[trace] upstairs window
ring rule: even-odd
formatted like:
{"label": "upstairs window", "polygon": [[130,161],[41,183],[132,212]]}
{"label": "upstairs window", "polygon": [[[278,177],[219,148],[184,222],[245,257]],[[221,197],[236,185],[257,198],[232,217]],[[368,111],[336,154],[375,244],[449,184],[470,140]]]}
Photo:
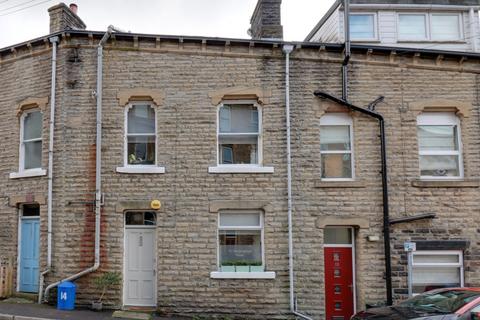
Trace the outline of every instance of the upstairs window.
{"label": "upstairs window", "polygon": [[20,160],[20,171],[35,169],[41,168],[42,156],[42,113],[38,110],[32,109],[34,110],[28,110],[24,112],[21,118],[21,137]]}
{"label": "upstairs window", "polygon": [[398,15],[398,39],[405,41],[454,41],[463,39],[462,26],[462,22],[461,15],[457,13],[426,13],[408,14],[402,13]]}
{"label": "upstairs window", "polygon": [[127,166],[151,166],[156,165],[156,117],[154,108],[149,103],[132,103],[127,107],[126,122],[125,153],[126,157],[125,162]]}
{"label": "upstairs window", "polygon": [[350,14],[349,19],[350,35],[353,40],[370,40],[376,38],[376,24],[375,18],[376,18],[375,14]]}
{"label": "upstairs window", "polygon": [[427,40],[427,14],[399,14],[398,19],[398,36],[400,40]]}
{"label": "upstairs window", "polygon": [[218,130],[218,165],[257,165],[261,163],[261,150],[260,146],[261,130],[260,111],[257,105],[250,103],[241,104],[237,102],[231,104],[225,103],[220,106],[218,114],[219,121]]}
{"label": "upstairs window", "polygon": [[454,113],[433,112],[431,113],[422,113],[417,118],[417,128],[419,151],[420,174],[422,178],[431,179],[438,179],[459,178],[463,177],[463,172],[461,152],[460,125],[458,117]]}
{"label": "upstairs window", "polygon": [[352,118],[347,114],[342,114],[325,114],[320,120],[320,145],[321,167],[321,178],[325,180],[350,180],[354,178],[352,136],[352,129],[353,125]]}
{"label": "upstairs window", "polygon": [[432,40],[457,40],[461,38],[460,14],[431,14],[431,36]]}

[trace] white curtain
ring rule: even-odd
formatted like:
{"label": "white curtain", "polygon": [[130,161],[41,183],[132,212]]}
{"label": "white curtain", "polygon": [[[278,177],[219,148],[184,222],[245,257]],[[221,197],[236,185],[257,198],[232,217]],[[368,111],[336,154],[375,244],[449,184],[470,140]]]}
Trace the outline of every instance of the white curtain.
{"label": "white curtain", "polygon": [[456,126],[418,126],[418,132],[419,146],[420,150],[458,150],[457,143],[456,130]]}
{"label": "white curtain", "polygon": [[321,150],[336,150],[340,151],[345,150],[350,150],[350,130],[349,126],[321,126],[320,135]]}
{"label": "white curtain", "polygon": [[260,227],[260,213],[256,212],[252,212],[248,213],[220,213],[220,226],[239,226],[246,227],[244,226]]}
{"label": "white curtain", "polygon": [[449,284],[458,284],[460,287],[460,271],[459,267],[414,267],[412,280],[414,285],[419,284],[438,285]]}

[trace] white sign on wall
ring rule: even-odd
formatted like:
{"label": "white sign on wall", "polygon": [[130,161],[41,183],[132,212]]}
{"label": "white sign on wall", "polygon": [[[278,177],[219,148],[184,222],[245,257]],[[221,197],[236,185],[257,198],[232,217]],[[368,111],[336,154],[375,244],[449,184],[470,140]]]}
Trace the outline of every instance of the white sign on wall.
{"label": "white sign on wall", "polygon": [[412,252],[416,251],[416,243],[414,242],[405,242],[404,245],[404,250],[407,252]]}

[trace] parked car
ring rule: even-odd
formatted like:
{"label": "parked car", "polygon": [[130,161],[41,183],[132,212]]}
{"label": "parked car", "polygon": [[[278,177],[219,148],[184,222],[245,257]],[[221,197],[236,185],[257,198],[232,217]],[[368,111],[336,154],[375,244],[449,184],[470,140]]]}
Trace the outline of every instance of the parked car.
{"label": "parked car", "polygon": [[380,320],[403,320],[407,319],[424,320],[480,320],[480,288],[450,288],[446,289],[439,289],[420,294],[414,297],[404,301],[394,306],[376,308],[372,308],[358,313],[351,317],[351,320],[371,319]]}

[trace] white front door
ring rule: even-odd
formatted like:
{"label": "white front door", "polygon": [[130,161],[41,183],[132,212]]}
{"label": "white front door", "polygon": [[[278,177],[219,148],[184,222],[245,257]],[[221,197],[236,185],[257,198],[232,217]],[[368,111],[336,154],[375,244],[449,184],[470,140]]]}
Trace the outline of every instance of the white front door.
{"label": "white front door", "polygon": [[126,226],[125,233],[125,257],[124,288],[124,305],[129,306],[156,306],[156,273],[155,244],[155,228],[149,227],[140,227]]}

